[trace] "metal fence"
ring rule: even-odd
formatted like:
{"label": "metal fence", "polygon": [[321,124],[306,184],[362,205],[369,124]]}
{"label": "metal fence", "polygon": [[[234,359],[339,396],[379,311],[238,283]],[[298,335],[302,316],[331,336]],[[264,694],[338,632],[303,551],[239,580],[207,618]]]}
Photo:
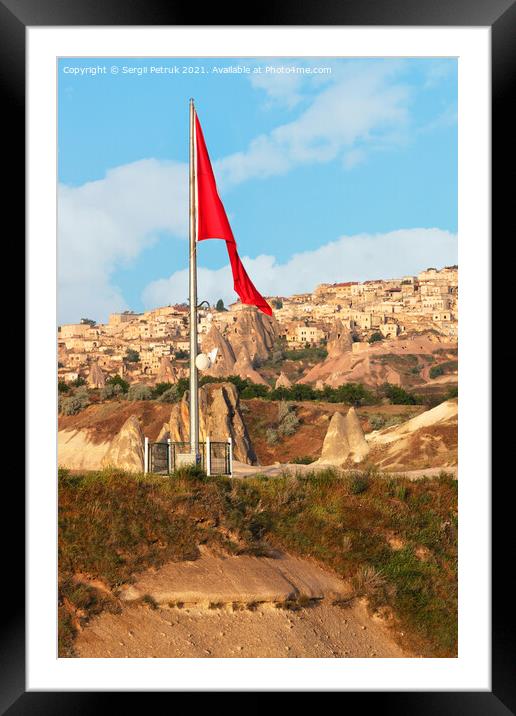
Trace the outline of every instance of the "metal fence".
{"label": "metal fence", "polygon": [[[145,472],[167,475],[173,473],[178,467],[191,462],[190,443],[182,442],[152,442],[145,438]],[[222,441],[213,441],[208,438],[205,442],[199,443],[200,467],[209,475],[232,476],[232,440]]]}

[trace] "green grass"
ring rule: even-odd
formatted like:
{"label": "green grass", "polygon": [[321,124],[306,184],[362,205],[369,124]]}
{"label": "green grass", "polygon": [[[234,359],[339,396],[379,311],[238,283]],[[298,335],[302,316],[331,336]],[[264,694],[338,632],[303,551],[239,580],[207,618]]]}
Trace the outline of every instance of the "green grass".
{"label": "green grass", "polygon": [[[268,555],[276,548],[317,560],[351,581],[357,595],[366,595],[373,609],[385,605],[393,609],[406,636],[403,643],[426,656],[453,656],[457,648],[457,482],[447,475],[411,482],[404,478],[387,478],[372,471],[352,473],[343,477],[330,470],[278,477],[257,476],[243,480],[207,477],[200,472],[184,470],[169,479],[150,475],[133,476],[116,470],[74,475],[62,470],[59,476],[60,655],[72,655],[77,618],[80,623],[101,610],[119,608],[116,597],[76,582],[78,573],[100,579],[115,596],[117,587],[148,567],[158,567],[167,561],[196,559],[199,544],[215,544],[232,554]],[[394,532],[404,545],[396,552],[387,540]]]}

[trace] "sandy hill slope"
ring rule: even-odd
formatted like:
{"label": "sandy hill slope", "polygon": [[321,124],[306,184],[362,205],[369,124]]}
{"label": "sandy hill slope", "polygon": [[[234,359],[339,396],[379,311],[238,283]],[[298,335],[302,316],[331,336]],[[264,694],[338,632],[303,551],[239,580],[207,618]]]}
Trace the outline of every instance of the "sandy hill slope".
{"label": "sandy hill slope", "polygon": [[457,466],[457,455],[458,399],[451,399],[399,425],[382,430],[372,432],[366,436],[371,447],[370,460],[383,469],[414,469],[430,467]]}
{"label": "sandy hill slope", "polygon": [[410,656],[401,649],[381,615],[371,616],[362,601],[352,601],[353,591],[348,583],[309,561],[279,553],[273,558],[245,556],[222,556],[201,548],[201,558],[190,562],[168,563],[156,571],[148,571],[121,592],[120,597],[124,605],[118,614],[105,613],[91,620],[78,636],[74,647],[79,657],[332,657],[397,657]]}

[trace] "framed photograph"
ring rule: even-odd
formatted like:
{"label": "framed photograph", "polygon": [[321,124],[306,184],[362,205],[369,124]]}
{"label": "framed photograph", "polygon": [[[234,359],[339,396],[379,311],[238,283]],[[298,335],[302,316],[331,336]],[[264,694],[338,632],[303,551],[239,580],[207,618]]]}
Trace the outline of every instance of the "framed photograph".
{"label": "framed photograph", "polygon": [[[464,7],[459,1],[441,9],[424,2],[299,6],[295,11],[261,10],[254,25],[208,17],[215,24],[191,25],[189,15],[158,3],[94,6],[2,2],[2,82],[16,178],[21,146],[26,146],[28,373],[26,556],[13,548],[7,563],[16,582],[26,579],[25,613],[18,601],[4,620],[1,651],[2,714],[97,710],[100,691],[345,691],[347,696],[384,692],[403,713],[511,713],[516,707],[507,631],[491,587],[491,556],[505,539],[500,516],[491,535],[490,346],[491,235],[510,207],[509,188],[498,173],[509,158],[500,145],[512,124],[508,84],[514,64],[514,3],[501,1]],[[23,177],[11,184],[13,208],[24,202]]]}

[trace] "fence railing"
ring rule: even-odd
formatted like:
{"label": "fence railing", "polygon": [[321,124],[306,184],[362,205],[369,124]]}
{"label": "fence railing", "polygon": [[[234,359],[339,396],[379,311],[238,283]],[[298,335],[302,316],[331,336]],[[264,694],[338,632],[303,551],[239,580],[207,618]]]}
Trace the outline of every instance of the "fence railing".
{"label": "fence railing", "polygon": [[[173,473],[180,466],[194,462],[190,449],[190,443],[170,441],[162,442],[153,442],[145,437],[144,458],[144,472],[165,475]],[[213,441],[208,437],[205,442],[199,443],[200,466],[210,476],[218,475],[231,477],[233,472],[232,467],[233,459],[231,438],[225,441]]]}

